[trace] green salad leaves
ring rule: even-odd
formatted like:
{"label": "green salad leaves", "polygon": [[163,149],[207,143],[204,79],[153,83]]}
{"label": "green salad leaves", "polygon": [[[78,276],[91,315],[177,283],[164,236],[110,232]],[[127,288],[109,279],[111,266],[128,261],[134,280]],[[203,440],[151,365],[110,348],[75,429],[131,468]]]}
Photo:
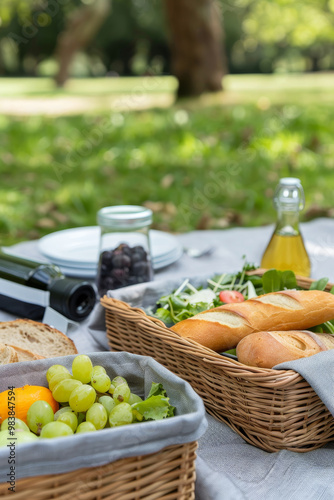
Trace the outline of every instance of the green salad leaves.
{"label": "green salad leaves", "polygon": [[159,420],[170,417],[174,416],[175,408],[174,406],[170,405],[166,392],[161,383],[152,383],[151,389],[146,399],[132,405],[132,408],[138,412],[141,416],[143,420]]}
{"label": "green salad leaves", "polygon": [[[201,312],[225,304],[225,301],[234,302],[249,299],[264,294],[289,289],[302,289],[297,284],[296,276],[292,270],[280,271],[275,269],[271,269],[265,272],[263,276],[253,275],[248,275],[246,271],[251,271],[257,269],[255,265],[245,262],[241,271],[235,274],[229,273],[214,276],[207,280],[207,288],[201,287],[195,288],[188,279],[183,282],[178,289],[169,294],[159,298],[154,309],[145,311],[150,315],[162,320],[169,327],[178,322],[189,318]],[[328,278],[323,278],[313,282],[310,288],[312,290],[324,290],[329,280]],[[334,325],[330,322],[326,322],[326,324],[320,325],[313,330],[317,331],[323,331],[334,333]],[[239,298],[232,296],[233,292],[237,292]],[[229,292],[231,299],[227,300],[228,295],[224,292]],[[329,292],[334,294],[334,286]],[[240,300],[240,293],[242,296]]]}

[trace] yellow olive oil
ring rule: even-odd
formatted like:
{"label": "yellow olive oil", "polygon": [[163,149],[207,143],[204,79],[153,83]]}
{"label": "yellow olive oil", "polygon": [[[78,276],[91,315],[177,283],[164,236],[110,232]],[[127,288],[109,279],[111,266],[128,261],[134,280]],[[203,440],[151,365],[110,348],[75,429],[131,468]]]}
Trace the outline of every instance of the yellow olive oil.
{"label": "yellow olive oil", "polygon": [[273,268],[280,270],[292,270],[297,275],[309,277],[311,270],[311,265],[301,234],[293,235],[287,235],[277,234],[275,231],[262,258],[261,267],[268,269]]}
{"label": "yellow olive oil", "polygon": [[299,228],[299,212],[304,208],[305,202],[304,192],[300,180],[296,178],[288,177],[280,179],[274,194],[274,205],[277,211],[277,223],[273,234],[263,255],[261,263],[261,267],[268,269],[274,268],[280,270],[291,270],[297,275],[309,277],[311,272],[311,264]]}

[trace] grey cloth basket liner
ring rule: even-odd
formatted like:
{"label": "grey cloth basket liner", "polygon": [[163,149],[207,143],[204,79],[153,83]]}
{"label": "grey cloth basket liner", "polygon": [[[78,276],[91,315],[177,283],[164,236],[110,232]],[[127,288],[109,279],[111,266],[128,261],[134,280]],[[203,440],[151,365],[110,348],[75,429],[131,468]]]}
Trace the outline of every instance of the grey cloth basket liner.
{"label": "grey cloth basket liner", "polygon": [[[158,299],[162,296],[171,293],[182,284],[185,278],[173,278],[175,279],[159,280],[135,285],[122,288],[116,290],[108,291],[107,296],[127,303],[132,307],[136,307],[145,309],[154,307]],[[97,304],[91,317],[88,325],[89,333],[100,346],[105,350],[109,350],[109,345],[106,334],[105,315],[105,309],[101,304]],[[196,287],[207,287],[207,278],[203,277],[193,277],[189,280],[192,285]]]}

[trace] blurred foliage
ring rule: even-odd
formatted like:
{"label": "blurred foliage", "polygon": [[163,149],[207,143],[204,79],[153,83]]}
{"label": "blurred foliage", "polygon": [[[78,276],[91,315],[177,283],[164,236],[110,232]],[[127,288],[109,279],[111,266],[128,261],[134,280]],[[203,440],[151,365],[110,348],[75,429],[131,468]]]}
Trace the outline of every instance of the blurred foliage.
{"label": "blurred foliage", "polygon": [[[237,77],[239,88],[244,87],[246,99],[233,106],[225,104],[203,107],[200,100],[183,102],[166,110],[151,110],[136,112],[105,112],[79,116],[51,118],[34,116],[24,119],[0,116],[0,230],[3,245],[26,239],[37,238],[46,233],[63,228],[96,224],[96,211],[103,206],[118,204],[145,204],[154,210],[154,227],[164,230],[181,232],[198,228],[222,228],[239,225],[252,226],[274,222],[276,216],[272,204],[273,191],[280,176],[295,176],[301,179],[306,195],[306,208],[302,215],[303,219],[319,216],[333,216],[334,166],[334,109],[333,98],[327,102],[319,100],[319,88],[307,93],[302,88],[292,89],[292,99],[288,101],[289,89],[284,87],[283,77],[265,76],[268,88],[273,92],[275,85],[282,91],[280,103],[274,104],[268,96],[255,93],[251,102],[252,89],[258,93],[259,78]],[[328,95],[333,93],[329,85]]]}
{"label": "blurred foliage", "polygon": [[[94,42],[84,55],[79,55],[73,65],[72,76],[98,76],[108,74],[136,75],[145,73],[148,66],[157,74],[166,72],[168,64],[168,52],[162,2],[147,0],[109,0],[113,3],[111,11]],[[84,8],[85,4],[94,4],[93,0],[34,0],[1,0],[0,9],[0,27],[1,31],[0,52],[0,74],[25,75],[53,75],[57,71],[52,58],[56,45],[58,34],[64,29],[66,20],[78,7]]]}
{"label": "blurred foliage", "polygon": [[[299,71],[329,70],[334,68],[334,0],[216,0],[223,13],[226,51],[231,73],[261,73]],[[72,76],[141,75],[148,71],[158,74],[170,73],[170,64],[163,4],[162,0],[112,0],[112,9],[97,37],[86,52],[78,56],[72,67]],[[95,0],[0,0],[0,75],[53,75],[56,71],[56,64],[52,58],[58,35],[64,27],[66,18],[76,9],[87,4],[93,4]]]}
{"label": "blurred foliage", "polygon": [[243,67],[248,58],[248,65],[253,65],[257,60],[260,72],[281,71],[297,71],[329,69],[334,67],[334,0],[237,0],[236,5],[240,7],[241,18],[241,28],[240,39],[236,41],[232,48],[231,58],[237,66]]}

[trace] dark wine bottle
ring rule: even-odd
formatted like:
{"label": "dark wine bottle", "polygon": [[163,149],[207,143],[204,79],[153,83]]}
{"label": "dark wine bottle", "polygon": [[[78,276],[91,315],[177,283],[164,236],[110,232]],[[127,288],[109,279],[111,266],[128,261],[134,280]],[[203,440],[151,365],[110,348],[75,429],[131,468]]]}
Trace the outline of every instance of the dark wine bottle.
{"label": "dark wine bottle", "polygon": [[37,262],[10,255],[0,248],[0,309],[16,315],[36,320],[42,318],[46,307],[50,307],[73,321],[80,321],[86,318],[92,310],[96,302],[96,291],[90,282],[66,278],[56,265]]}

